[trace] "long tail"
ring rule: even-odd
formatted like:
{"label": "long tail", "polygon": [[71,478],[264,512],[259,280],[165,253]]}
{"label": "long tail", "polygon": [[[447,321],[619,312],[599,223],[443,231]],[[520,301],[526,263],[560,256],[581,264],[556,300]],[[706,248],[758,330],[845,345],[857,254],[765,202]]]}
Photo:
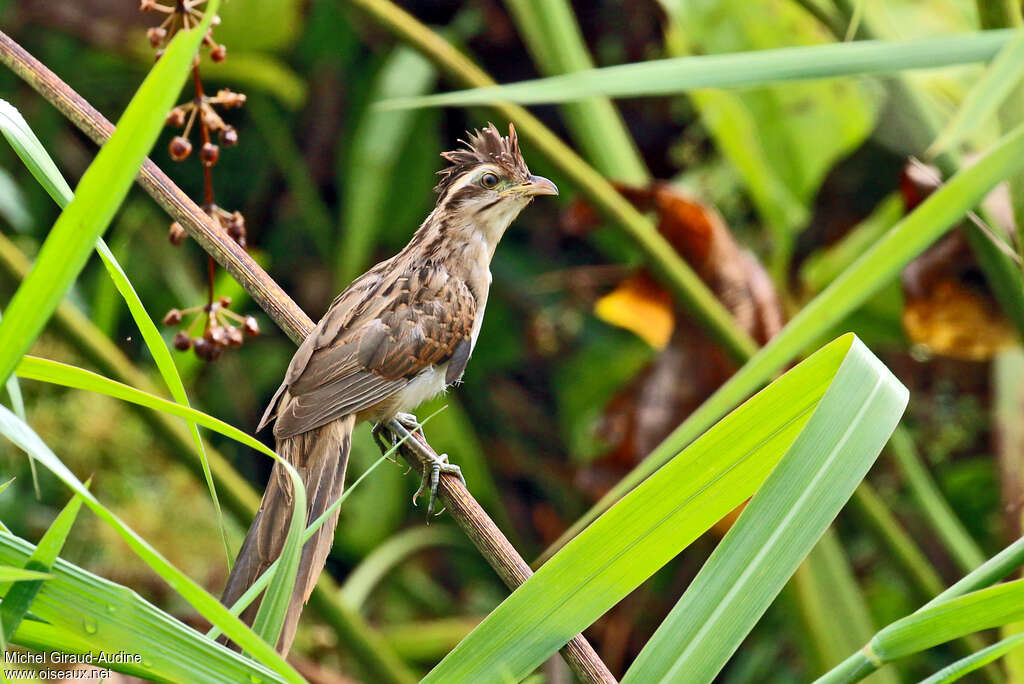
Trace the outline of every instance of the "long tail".
{"label": "long tail", "polygon": [[[278,440],[276,453],[296,467],[305,485],[307,497],[307,525],[320,516],[342,494],[355,416],[349,415],[303,434]],[[278,557],[284,544],[293,507],[293,494],[290,480],[283,468],[275,464],[260,506],[238,555],[221,600],[227,606],[232,605]],[[300,614],[323,568],[332,545],[338,516],[336,511],[303,548],[295,586],[277,648],[283,654],[287,654],[293,641]],[[242,615],[242,620],[251,625],[261,604],[258,597]]]}

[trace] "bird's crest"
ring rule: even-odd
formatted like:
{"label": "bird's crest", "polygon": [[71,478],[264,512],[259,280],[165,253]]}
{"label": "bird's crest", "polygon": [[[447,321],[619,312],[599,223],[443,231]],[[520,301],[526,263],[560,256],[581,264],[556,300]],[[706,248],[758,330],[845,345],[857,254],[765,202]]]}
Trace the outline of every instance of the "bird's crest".
{"label": "bird's crest", "polygon": [[497,165],[512,177],[526,179],[530,174],[520,151],[516,132],[513,124],[509,123],[509,133],[507,137],[502,136],[493,123],[489,123],[483,130],[475,130],[471,133],[467,133],[468,140],[459,140],[465,148],[445,152],[440,155],[451,164],[438,172],[440,179],[434,190],[443,196],[452,183],[467,171],[481,164],[488,163]]}

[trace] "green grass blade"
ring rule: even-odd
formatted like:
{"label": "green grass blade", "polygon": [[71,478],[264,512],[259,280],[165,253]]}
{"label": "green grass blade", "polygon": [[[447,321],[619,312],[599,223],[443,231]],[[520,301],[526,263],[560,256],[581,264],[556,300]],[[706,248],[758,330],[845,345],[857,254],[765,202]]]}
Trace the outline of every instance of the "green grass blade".
{"label": "green grass blade", "polygon": [[380,105],[384,107],[460,106],[504,102],[523,104],[560,103],[598,96],[633,97],[677,94],[703,88],[747,87],[801,80],[875,74],[888,74],[914,69],[933,68],[984,61],[992,58],[1017,34],[1015,30],[1002,29],[906,41],[863,41],[717,55],[674,58],[608,67],[512,84],[396,100]]}
{"label": "green grass blade", "polygon": [[[358,120],[344,168],[339,170],[339,176],[343,175],[345,192],[340,225],[336,274],[338,284],[347,284],[366,268],[376,238],[383,228],[386,215],[384,208],[399,196],[393,180],[398,176],[403,153],[417,117],[415,112],[379,112],[370,106],[364,111]],[[375,78],[369,98],[371,102],[400,96],[417,95],[428,91],[437,80],[437,72],[433,65],[417,52],[405,46],[398,46],[387,57]]]}
{"label": "green grass blade", "polygon": [[1024,617],[1024,580],[1017,580],[984,589],[926,608],[893,623],[879,631],[870,643],[871,651],[884,661],[888,662],[926,649],[964,635],[1009,623]]}
{"label": "green grass blade", "polygon": [[0,324],[0,380],[5,381],[13,372],[20,358],[32,344],[84,265],[97,239],[103,234],[127,193],[142,163],[164,125],[167,113],[174,104],[186,77],[187,69],[220,3],[213,0],[201,25],[178,33],[131,100],[111,137],[101,149],[81,179],[75,197],[58,218],[40,251],[32,270],[15,293],[9,305],[5,319]]}
{"label": "green grass blade", "polygon": [[[756,491],[784,454],[795,455],[788,461],[803,464],[815,439],[819,439],[817,454],[827,453],[826,462],[835,464],[838,482],[853,478],[874,456],[853,458],[853,466],[843,461],[856,447],[873,448],[863,430],[875,432],[879,450],[901,411],[906,392],[851,334],[824,347],[717,424],[565,547],[498,607],[427,676],[424,682],[519,680],[655,572],[713,524]],[[804,517],[788,517],[775,506],[794,490],[776,479],[773,490],[760,506],[788,531],[805,521]],[[768,546],[777,553],[788,547],[783,538],[770,537]],[[761,610],[754,604],[745,618],[752,625]],[[818,484],[822,475],[816,471],[800,483]],[[847,430],[851,415],[856,426],[855,439]],[[848,416],[835,424],[839,410],[849,410]],[[815,492],[827,500],[834,495]],[[794,465],[782,466],[788,475]]]}
{"label": "green grass blade", "polygon": [[[839,663],[852,651],[866,643],[876,632],[865,597],[841,542],[833,529],[829,529],[794,574],[789,586],[793,589],[793,596],[806,637],[799,646],[809,657],[809,672],[825,672]],[[873,684],[897,684],[898,680],[889,673],[885,673]]]}
{"label": "green grass blade", "polygon": [[[27,416],[23,397],[17,375],[13,374],[7,379],[6,386],[6,390],[8,394],[13,412],[22,420],[27,422]],[[41,498],[38,476],[38,471],[35,461],[30,457],[28,458],[34,491],[37,499]],[[2,315],[0,315],[0,320],[2,320]]]}
{"label": "green grass blade", "polygon": [[947,684],[957,681],[966,675],[1001,657],[1011,650],[1024,644],[1024,634],[1019,634],[1007,638],[978,651],[943,668],[919,683],[922,684]]}
{"label": "green grass blade", "polygon": [[977,164],[958,173],[910,214],[891,229],[794,317],[780,333],[764,347],[677,428],[639,465],[614,487],[563,536],[562,540],[570,538],[671,458],[727,412],[765,383],[788,362],[898,276],[904,266],[942,235],[1005,178],[1024,167],[1024,125],[1002,138]]}
{"label": "green grass blade", "polygon": [[9,103],[0,98],[0,131],[33,176],[62,209],[71,199],[73,193],[54,163],[19,111]]}
{"label": "green grass blade", "polygon": [[[32,605],[32,615],[25,619],[11,639],[12,643],[40,650],[54,650],[77,653],[116,653],[122,650],[139,656],[141,662],[110,665],[112,669],[159,682],[186,682],[198,684],[222,684],[226,682],[283,682],[287,679],[258,663],[209,639],[143,599],[131,589],[97,576],[62,559],[57,559],[50,571],[54,578],[45,582]],[[0,534],[0,564],[24,565],[35,551],[35,547],[26,541],[8,534]]]}
{"label": "green grass blade", "polygon": [[[650,175],[622,118],[612,102],[606,98],[596,97],[563,105],[560,109],[574,138],[596,169],[608,178],[634,185],[644,185],[650,181]],[[594,65],[587,48],[581,30],[568,0],[506,0],[505,3],[534,61],[542,73],[548,76],[591,69]]]}
{"label": "green grass blade", "polygon": [[[187,394],[176,365],[158,329],[146,310],[124,270],[103,239],[98,238],[96,248],[113,283],[126,303],[167,387],[174,399],[185,406],[190,406]],[[41,183],[62,210],[73,200],[73,192],[40,141],[17,109],[0,100],[0,130],[31,173]],[[188,426],[197,450],[216,512],[229,565],[231,561],[223,515],[201,436],[195,423],[187,422]],[[13,374],[9,382],[17,382]],[[19,412],[18,416],[25,420],[25,416]]]}
{"label": "green grass blade", "polygon": [[0,582],[40,582],[51,578],[52,576],[47,573],[18,567],[4,566],[0,566]]}
{"label": "green grass blade", "polygon": [[912,438],[906,429],[897,429],[890,444],[890,452],[925,516],[963,572],[970,572],[984,563],[985,556],[978,545],[970,535],[947,502],[919,457]]}
{"label": "green grass blade", "polygon": [[305,525],[306,495],[301,479],[293,467],[256,439],[237,429],[213,417],[186,406],[163,399],[88,371],[57,362],[25,355],[16,372],[22,377],[102,394],[181,417],[235,440],[268,456],[283,464],[291,479],[294,490],[294,506],[285,545],[282,551],[283,560],[268,586],[257,618],[263,617],[254,623],[254,628],[268,643],[275,644],[283,622],[297,572],[302,546],[301,541]]}
{"label": "green grass blade", "polygon": [[908,392],[862,343],[855,340],[809,422],[710,557],[692,583],[631,666],[622,683],[678,680],[683,674],[697,682],[713,680],[851,496],[884,446],[906,407]]}
{"label": "green grass blade", "polygon": [[[286,681],[303,682],[301,676],[268,644],[246,626],[200,586],[166,560],[160,553],[92,495],[69,469],[63,464],[30,427],[0,405],[0,432],[20,448],[31,453],[66,485],[83,498],[86,505],[102,520],[113,528],[137,555],[204,617],[221,628],[226,635],[261,662],[280,674]],[[291,534],[295,533],[295,517],[299,520],[299,535],[306,511],[304,499],[299,506],[299,495],[304,493],[300,479],[291,466],[286,464],[292,477],[296,492],[296,503]],[[181,411],[188,410],[179,405],[165,400],[159,400]],[[276,577],[268,591],[274,588],[280,578]],[[291,585],[283,590],[290,591]]]}
{"label": "green grass blade", "polygon": [[[408,435],[400,440],[361,474],[352,485],[344,489],[342,496],[325,509],[321,515],[306,528],[302,538],[303,544],[309,541],[325,522],[338,511],[344,502],[375,469],[394,454],[402,443],[412,435]],[[232,614],[239,615],[258,597],[273,576],[281,560],[275,560],[252,584],[236,601],[229,609]],[[216,638],[220,633],[218,626],[213,626],[207,634],[208,638]],[[419,422],[424,425],[445,408],[443,407]]]}
{"label": "green grass blade", "polygon": [[[75,494],[44,534],[36,550],[25,565],[25,569],[48,574],[61,551],[81,508],[82,498]],[[0,625],[5,635],[14,634],[42,585],[42,582],[21,583],[13,587],[6,593],[0,606]]]}
{"label": "green grass blade", "polygon": [[981,126],[993,115],[1019,84],[1024,73],[1024,32],[1020,32],[1003,47],[986,71],[982,78],[975,83],[952,118],[946,125],[925,154],[930,157],[934,157],[958,145]]}

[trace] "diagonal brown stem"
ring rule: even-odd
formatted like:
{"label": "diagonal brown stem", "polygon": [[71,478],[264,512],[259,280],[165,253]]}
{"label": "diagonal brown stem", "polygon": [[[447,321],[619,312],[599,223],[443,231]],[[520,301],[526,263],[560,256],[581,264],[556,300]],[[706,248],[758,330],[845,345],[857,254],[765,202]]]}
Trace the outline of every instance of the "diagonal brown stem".
{"label": "diagonal brown stem", "polygon": [[[236,279],[278,326],[298,345],[314,328],[313,322],[269,275],[151,161],[147,158],[137,181],[186,231],[209,254]],[[452,516],[484,557],[511,590],[522,584],[533,572],[456,476],[442,475],[439,491]],[[4,33],[0,31],[0,60],[65,115],[70,121],[98,144],[104,144],[115,127],[69,86]],[[562,649],[563,658],[584,682],[615,682],[614,678],[583,636],[579,634]],[[387,427],[401,439],[405,429],[396,423]]]}

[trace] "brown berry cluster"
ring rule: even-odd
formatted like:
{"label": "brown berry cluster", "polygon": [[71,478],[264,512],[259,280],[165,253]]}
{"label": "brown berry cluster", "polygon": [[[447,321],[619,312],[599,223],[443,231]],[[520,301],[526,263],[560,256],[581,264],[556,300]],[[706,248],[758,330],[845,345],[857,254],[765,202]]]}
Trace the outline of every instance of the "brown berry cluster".
{"label": "brown berry cluster", "polygon": [[[173,161],[183,162],[193,154],[193,133],[200,147],[197,155],[201,163],[204,183],[203,207],[225,232],[244,249],[247,244],[245,220],[241,212],[224,210],[215,203],[211,171],[219,159],[221,147],[230,147],[238,143],[238,131],[222,118],[221,112],[243,106],[246,95],[222,88],[214,95],[205,94],[200,73],[200,60],[198,55],[192,66],[194,93],[192,99],[172,109],[166,120],[167,125],[183,130],[169,142],[169,154]],[[240,346],[246,338],[259,334],[257,322],[252,316],[242,316],[230,310],[230,297],[214,298],[215,263],[208,257],[208,296],[206,304],[180,309],[171,309],[162,320],[166,326],[183,326],[174,337],[174,347],[181,351],[193,349],[199,358],[209,361],[216,360],[225,348]],[[202,21],[207,0],[163,0],[168,4],[162,4],[156,0],[141,0],[141,9],[166,15],[160,25],[149,29],[147,36],[159,59],[167,43],[177,31],[194,27]],[[215,63],[226,59],[226,46],[215,43],[212,27],[204,37],[203,43],[209,50],[209,56]],[[172,244],[181,246],[187,234],[181,224],[176,221],[171,224],[168,237]],[[218,26],[221,20],[215,16],[210,26]]]}
{"label": "brown berry cluster", "polygon": [[[179,162],[189,158],[193,148],[189,138],[196,120],[210,133],[216,133],[220,144],[228,148],[238,143],[237,129],[226,123],[213,107],[219,106],[225,109],[241,107],[246,102],[246,95],[222,88],[215,96],[204,95],[172,109],[166,120],[167,125],[175,127],[184,127],[182,133],[171,140],[169,147],[169,152],[172,159]],[[208,140],[201,147],[199,156],[204,166],[211,167],[219,160],[219,146]]]}
{"label": "brown berry cluster", "polygon": [[[151,45],[156,51],[156,59],[161,56],[166,45],[179,29],[188,29],[201,23],[204,12],[200,9],[208,0],[173,0],[172,4],[166,5],[153,0],[140,0],[140,10],[144,12],[155,12],[166,15],[161,25],[147,29],[147,37]],[[215,62],[222,62],[226,57],[226,46],[214,42],[211,28],[204,37],[203,45],[209,48],[210,58]],[[219,25],[221,19],[216,15],[211,22],[212,27]]]}
{"label": "brown berry cluster", "polygon": [[[256,337],[259,333],[259,326],[254,316],[242,316],[230,310],[231,301],[230,297],[223,297],[211,304],[182,309],[170,309],[163,319],[164,326],[179,326],[188,316],[194,316],[186,328],[177,332],[173,339],[173,346],[180,351],[186,351],[191,347],[199,358],[210,362],[217,359],[225,348],[241,346],[246,337]],[[201,326],[202,336],[195,335]]]}

